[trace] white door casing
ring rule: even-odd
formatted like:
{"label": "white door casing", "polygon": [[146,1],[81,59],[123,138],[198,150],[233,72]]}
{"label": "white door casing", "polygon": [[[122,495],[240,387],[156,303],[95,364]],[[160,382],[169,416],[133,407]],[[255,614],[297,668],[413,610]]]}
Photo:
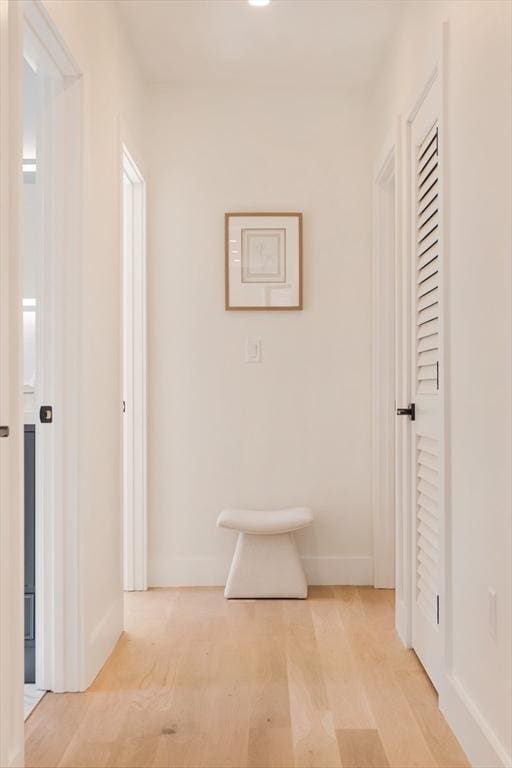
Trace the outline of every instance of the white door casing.
{"label": "white door casing", "polygon": [[410,402],[410,258],[406,240],[408,229],[407,216],[403,209],[406,202],[404,191],[408,187],[407,168],[402,156],[406,145],[402,137],[403,121],[397,116],[395,127],[384,144],[374,176],[374,471],[373,506],[374,548],[374,583],[376,587],[395,587],[395,623],[398,634],[407,647],[412,645],[411,616],[411,534],[410,505],[411,490],[410,461],[411,431],[407,420],[395,417],[395,407]]}
{"label": "white door casing", "polygon": [[19,206],[21,197],[22,143],[21,98],[22,66],[21,6],[15,1],[0,0],[0,299],[0,426],[9,429],[9,434],[4,430],[5,437],[0,437],[0,765],[6,768],[23,765],[24,736],[23,721],[23,643],[24,631],[23,608],[23,510],[22,351],[22,300],[20,267]]}
{"label": "white door casing", "polygon": [[[398,136],[387,142],[374,174],[374,245],[373,268],[373,336],[374,340],[373,379],[374,402],[373,407],[373,498],[374,586],[378,588],[400,588],[400,580],[396,584],[395,549],[395,326],[395,279],[399,247],[398,212],[398,191],[397,174]],[[401,549],[398,545],[396,556],[400,556]]]}
{"label": "white door casing", "polygon": [[147,496],[146,379],[146,248],[145,203],[146,199],[145,180],[131,153],[123,142],[122,147],[122,188],[123,310],[122,314],[123,342],[122,358],[123,408],[123,584],[126,591],[147,589]]}

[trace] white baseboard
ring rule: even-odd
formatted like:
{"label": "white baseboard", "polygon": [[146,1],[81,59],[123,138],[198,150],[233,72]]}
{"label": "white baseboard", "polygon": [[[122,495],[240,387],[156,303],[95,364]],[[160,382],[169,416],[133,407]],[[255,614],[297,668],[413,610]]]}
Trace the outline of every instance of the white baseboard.
{"label": "white baseboard", "polygon": [[395,603],[395,628],[403,644],[408,648],[412,648],[411,640],[407,623],[407,612],[405,603],[401,600],[397,599]]}
{"label": "white baseboard", "polygon": [[364,586],[373,585],[373,558],[368,556],[345,557],[341,556],[320,557],[304,556],[302,560],[308,583],[312,585],[351,585]]}
{"label": "white baseboard", "polygon": [[[221,558],[171,558],[163,560],[149,560],[149,584],[153,587],[194,586],[224,586],[231,562]],[[308,583],[312,585],[373,585],[373,558],[368,556],[356,557],[323,557],[303,556],[302,560]]]}
{"label": "white baseboard", "polygon": [[84,679],[81,685],[81,690],[87,689],[100,671],[112,652],[123,631],[124,624],[123,596],[121,592],[119,598],[115,601],[89,634],[88,645],[85,651],[85,666]]}
{"label": "white baseboard", "polygon": [[22,768],[25,764],[23,751],[15,751],[13,754],[9,755],[7,765],[6,763],[5,768]]}
{"label": "white baseboard", "polygon": [[455,676],[446,677],[443,693],[440,697],[439,707],[466,754],[473,768],[512,768],[512,759],[461,683]]}
{"label": "white baseboard", "polygon": [[224,586],[227,579],[230,563],[221,558],[184,558],[174,557],[166,559],[149,559],[149,576],[148,581],[150,587],[175,587],[188,586],[209,587]]}

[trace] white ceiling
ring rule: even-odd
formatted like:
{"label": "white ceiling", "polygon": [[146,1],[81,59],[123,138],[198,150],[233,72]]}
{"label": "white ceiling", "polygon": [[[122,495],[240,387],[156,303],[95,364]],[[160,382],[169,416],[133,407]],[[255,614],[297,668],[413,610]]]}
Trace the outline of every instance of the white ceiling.
{"label": "white ceiling", "polygon": [[151,82],[218,83],[258,84],[330,86],[353,85],[361,87],[373,79],[393,38],[401,7],[401,0],[272,0],[267,7],[251,7],[246,0],[117,0],[116,4],[146,79]]}

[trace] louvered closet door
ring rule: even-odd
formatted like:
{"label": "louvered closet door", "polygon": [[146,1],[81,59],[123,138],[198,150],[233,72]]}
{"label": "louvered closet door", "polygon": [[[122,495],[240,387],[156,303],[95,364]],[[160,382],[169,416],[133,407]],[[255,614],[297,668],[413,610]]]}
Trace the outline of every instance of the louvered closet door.
{"label": "louvered closet door", "polygon": [[412,217],[412,335],[413,343],[411,387],[416,408],[416,419],[413,423],[412,462],[413,571],[413,646],[434,684],[438,686],[442,661],[442,635],[444,566],[443,557],[444,546],[443,461],[444,442],[443,425],[443,372],[441,363],[443,316],[442,285],[443,258],[442,181],[442,155],[440,151],[439,86],[435,82],[411,125]]}

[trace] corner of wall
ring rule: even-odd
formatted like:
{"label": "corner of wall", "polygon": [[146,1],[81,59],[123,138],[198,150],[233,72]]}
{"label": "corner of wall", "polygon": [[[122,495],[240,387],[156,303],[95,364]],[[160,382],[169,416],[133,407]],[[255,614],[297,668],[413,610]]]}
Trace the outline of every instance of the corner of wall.
{"label": "corner of wall", "polygon": [[455,676],[447,676],[444,689],[439,700],[439,706],[447,721],[456,736],[461,743],[473,768],[512,768],[512,757],[508,753],[463,686]]}
{"label": "corner of wall", "polygon": [[124,622],[123,596],[121,592],[101,619],[93,628],[88,637],[84,678],[79,689],[84,690],[90,687],[114,649],[123,632]]}

